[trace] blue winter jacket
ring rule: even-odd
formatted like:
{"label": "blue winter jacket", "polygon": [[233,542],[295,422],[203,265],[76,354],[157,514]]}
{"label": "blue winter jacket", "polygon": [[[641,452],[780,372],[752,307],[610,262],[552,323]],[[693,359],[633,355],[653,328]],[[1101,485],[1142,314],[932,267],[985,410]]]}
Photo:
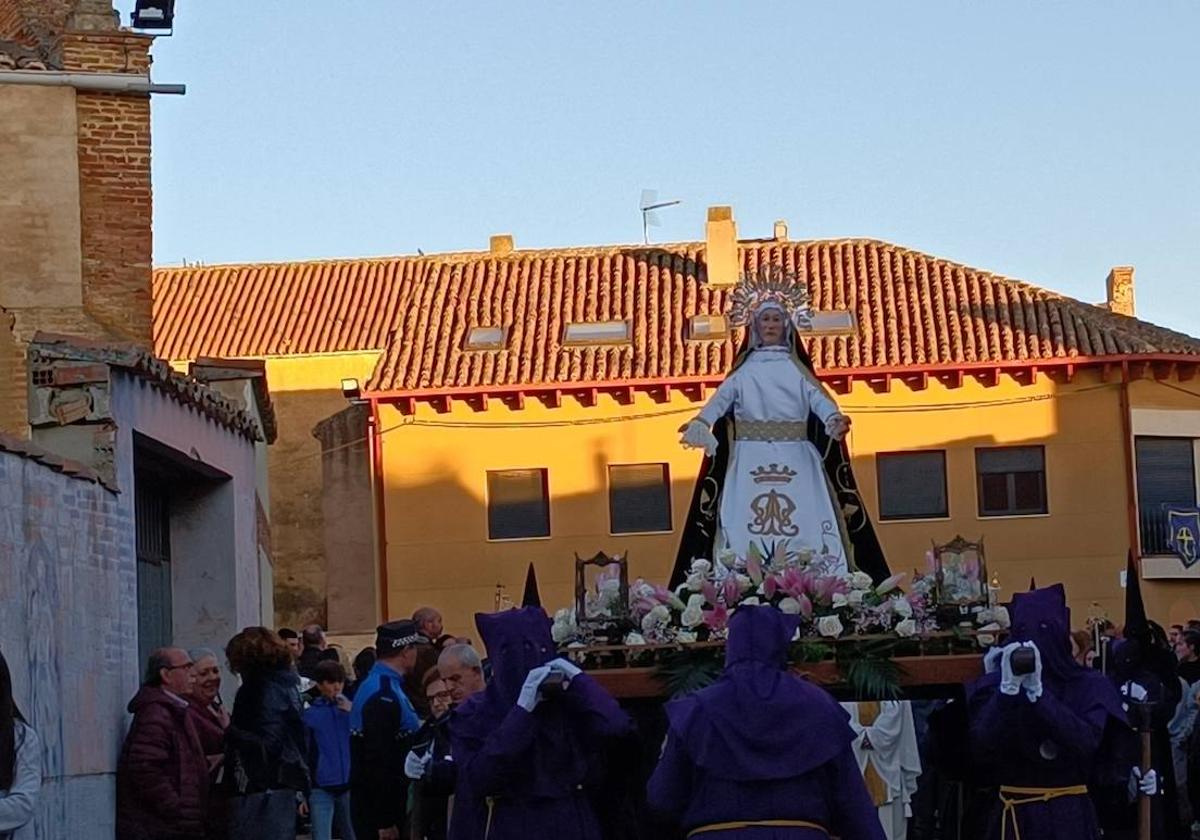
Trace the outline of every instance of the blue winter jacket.
{"label": "blue winter jacket", "polygon": [[309,736],[313,786],[326,789],[347,788],[350,782],[350,713],[339,708],[335,702],[319,696],[305,712],[303,717]]}

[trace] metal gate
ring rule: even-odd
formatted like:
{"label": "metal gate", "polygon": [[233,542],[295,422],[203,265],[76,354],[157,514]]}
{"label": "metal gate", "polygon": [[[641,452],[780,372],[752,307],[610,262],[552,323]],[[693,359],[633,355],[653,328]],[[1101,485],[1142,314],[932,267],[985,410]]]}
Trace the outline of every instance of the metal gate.
{"label": "metal gate", "polygon": [[165,485],[150,475],[138,473],[135,478],[135,515],[137,571],[138,646],[140,662],[143,666],[152,650],[172,644],[172,611],[169,503]]}

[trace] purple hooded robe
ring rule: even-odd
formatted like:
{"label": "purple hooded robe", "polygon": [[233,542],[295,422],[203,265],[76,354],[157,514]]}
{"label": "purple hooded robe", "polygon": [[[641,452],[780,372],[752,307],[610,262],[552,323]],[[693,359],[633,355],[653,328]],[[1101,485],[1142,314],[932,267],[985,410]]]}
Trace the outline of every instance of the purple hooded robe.
{"label": "purple hooded robe", "polygon": [[[1023,690],[1013,697],[999,692],[1000,670],[982,677],[968,688],[969,739],[972,763],[978,772],[1002,787],[1056,789],[1088,784],[1095,764],[1103,760],[1101,745],[1105,732],[1110,726],[1127,727],[1119,695],[1103,674],[1076,664],[1071,655],[1069,613],[1062,584],[1014,595],[1010,641],[1033,641],[1039,649],[1042,663],[1043,694],[1036,702],[1030,701]],[[1087,793],[1019,804],[1007,811],[999,798],[994,802],[984,838],[1000,838],[1008,821],[1007,837],[1015,838],[1014,819],[1021,838],[1054,838],[1058,840],[1091,840],[1100,836],[1097,818]]]}
{"label": "purple hooded robe", "polygon": [[600,840],[598,821],[586,794],[598,770],[597,763],[605,738],[630,734],[633,725],[614,700],[587,673],[575,676],[562,696],[543,699],[531,714],[515,704],[529,671],[557,657],[548,617],[540,607],[529,607],[493,614],[476,614],[476,624],[489,655],[493,673],[485,690],[467,700],[450,719],[452,756],[458,771],[449,835],[452,840],[522,840],[529,838],[561,838],[565,840]]}
{"label": "purple hooded robe", "polygon": [[787,670],[787,651],[799,620],[768,606],[738,608],[731,619],[724,672],[716,684],[666,705],[669,727],[662,757],[648,785],[648,804],[689,832],[726,823],[774,821],[805,821],[824,828],[789,826],[734,827],[702,832],[703,840],[816,840],[831,835],[847,840],[881,840],[884,836],[876,809],[867,792],[850,746],[854,738],[846,713],[829,694]]}

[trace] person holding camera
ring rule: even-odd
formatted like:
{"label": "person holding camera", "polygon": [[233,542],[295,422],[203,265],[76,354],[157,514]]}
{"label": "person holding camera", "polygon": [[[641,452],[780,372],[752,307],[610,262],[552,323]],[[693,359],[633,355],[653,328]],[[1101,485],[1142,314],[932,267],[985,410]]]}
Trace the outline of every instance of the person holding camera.
{"label": "person holding camera", "polygon": [[1100,836],[1099,822],[1087,789],[1096,767],[1116,763],[1105,753],[1117,739],[1105,735],[1130,731],[1120,695],[1103,674],[1079,665],[1071,656],[1069,613],[1062,584],[1014,595],[1012,606],[1012,626],[1009,644],[988,655],[987,664],[990,671],[968,688],[969,742],[973,769],[1000,786],[986,823],[986,838],[1055,838],[1059,840],[1091,840]]}
{"label": "person holding camera", "polygon": [[430,715],[414,739],[414,746],[405,760],[405,774],[414,782],[411,808],[412,840],[446,840],[449,814],[449,797],[454,794],[457,769],[452,759],[448,724],[452,701],[452,692],[436,667],[426,672],[423,678],[423,692]]}
{"label": "person holding camera", "polygon": [[487,687],[464,702],[450,718],[452,757],[458,769],[450,831],[451,840],[524,840],[531,837],[552,837],[558,840],[600,840],[600,826],[588,796],[608,739],[630,735],[634,726],[612,697],[577,666],[557,656],[547,615],[540,607],[527,607],[494,614],[476,614],[476,623],[491,660],[492,674]]}

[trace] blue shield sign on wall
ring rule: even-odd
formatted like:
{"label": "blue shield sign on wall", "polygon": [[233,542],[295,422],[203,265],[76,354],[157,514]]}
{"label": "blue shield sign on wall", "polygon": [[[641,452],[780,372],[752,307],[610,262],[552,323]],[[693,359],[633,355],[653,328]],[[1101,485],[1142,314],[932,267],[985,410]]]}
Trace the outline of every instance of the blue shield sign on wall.
{"label": "blue shield sign on wall", "polygon": [[1173,551],[1180,557],[1185,567],[1189,568],[1196,563],[1199,558],[1197,540],[1200,540],[1200,510],[1192,509],[1190,510],[1168,510],[1169,537],[1168,544]]}

